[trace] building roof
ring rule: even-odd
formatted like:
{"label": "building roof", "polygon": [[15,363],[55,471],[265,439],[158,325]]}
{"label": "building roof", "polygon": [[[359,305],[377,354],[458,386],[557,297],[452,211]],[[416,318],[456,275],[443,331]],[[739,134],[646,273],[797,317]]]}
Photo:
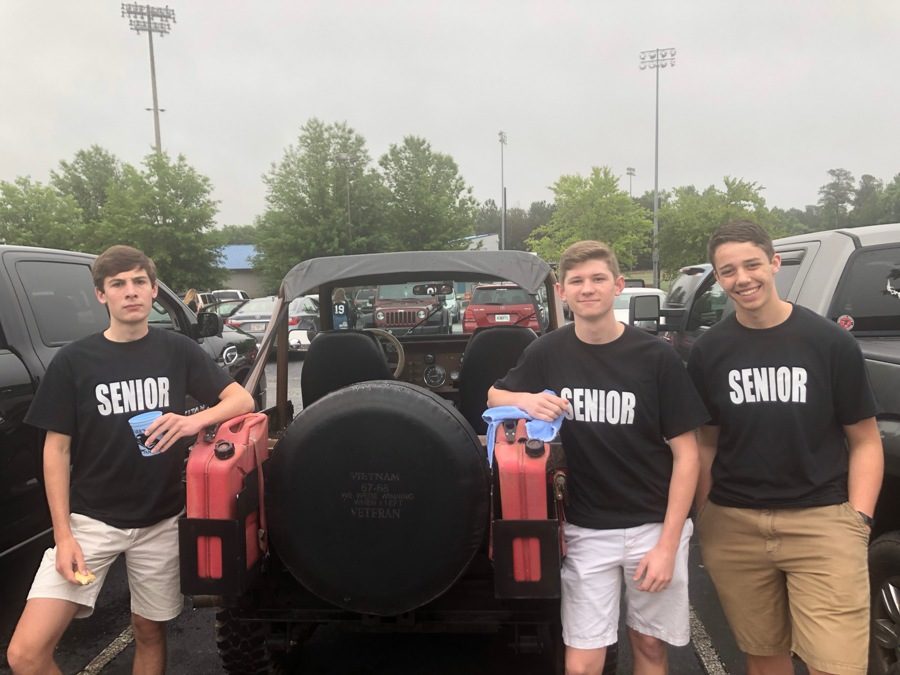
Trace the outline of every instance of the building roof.
{"label": "building roof", "polygon": [[255,246],[249,244],[225,245],[222,250],[222,266],[228,270],[244,270],[253,268],[252,257],[256,255]]}

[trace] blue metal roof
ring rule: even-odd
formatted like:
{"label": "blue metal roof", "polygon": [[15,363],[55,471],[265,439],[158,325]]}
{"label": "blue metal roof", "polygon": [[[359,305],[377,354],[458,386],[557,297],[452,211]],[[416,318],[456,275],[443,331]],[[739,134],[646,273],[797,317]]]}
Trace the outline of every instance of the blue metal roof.
{"label": "blue metal roof", "polygon": [[252,269],[253,265],[251,259],[256,253],[254,245],[243,244],[237,245],[227,245],[223,247],[222,254],[223,259],[222,264],[225,269],[234,270]]}

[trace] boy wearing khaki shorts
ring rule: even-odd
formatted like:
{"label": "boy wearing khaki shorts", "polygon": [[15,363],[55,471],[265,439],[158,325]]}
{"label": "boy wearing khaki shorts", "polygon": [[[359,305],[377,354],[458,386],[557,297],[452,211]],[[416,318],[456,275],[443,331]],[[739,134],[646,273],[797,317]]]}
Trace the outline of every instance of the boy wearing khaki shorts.
{"label": "boy wearing khaki shorts", "polygon": [[565,532],[567,553],[561,573],[562,589],[561,609],[567,673],[601,675],[608,646],[617,642],[620,598],[624,588],[626,617],[635,675],[662,675],[668,672],[667,644],[686,645],[690,639],[687,556],[693,525],[687,516],[696,485],[699,463],[694,430],[709,419],[677,355],[667,343],[641,330],[616,321],[612,304],[625,285],[614,254],[606,245],[590,240],[572,244],[561,256],[557,292],[573,311],[574,323],[545,334],[528,347],[517,365],[488,391],[489,406],[515,405],[537,419],[550,420],[565,415],[560,431],[569,470],[569,499]]}
{"label": "boy wearing khaki shorts", "polygon": [[[184,507],[180,476],[187,444],[202,428],[253,410],[253,397],[221,370],[189,337],[149,327],[148,318],[157,290],[155,266],[142,252],[127,246],[113,246],[96,259],[92,268],[97,299],[109,309],[109,328],[63,347],[50,364],[25,421],[47,431],[43,454],[45,483],[56,546],[46,551],[7,651],[8,661],[14,675],[60,673],[53,659],[54,649],[73,618],[89,616],[112,562],[123,552],[126,557],[135,645],[134,673],[164,673],[166,662],[166,621],[179,615],[182,605],[178,574],[177,520]],[[185,417],[187,394],[210,407]]]}
{"label": "boy wearing khaki shorts", "polygon": [[718,227],[709,240],[708,253],[719,284],[734,302],[735,312],[710,329],[694,346],[687,367],[713,419],[699,431],[702,470],[697,495],[699,536],[703,558],[739,646],[746,653],[749,675],[792,675],[791,651],[805,662],[811,674],[864,675],[867,668],[869,624],[868,535],[883,473],[883,452],[874,416],[876,411],[862,356],[855,339],[834,323],[779,298],[774,280],[781,263],[766,232],[753,222],[739,221]]}

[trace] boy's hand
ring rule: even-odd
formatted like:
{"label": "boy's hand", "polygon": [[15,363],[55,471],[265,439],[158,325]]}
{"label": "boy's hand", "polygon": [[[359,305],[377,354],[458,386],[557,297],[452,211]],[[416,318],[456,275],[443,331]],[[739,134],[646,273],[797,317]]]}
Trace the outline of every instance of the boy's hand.
{"label": "boy's hand", "polygon": [[528,393],[522,394],[521,402],[517,406],[528,413],[531,417],[545,421],[551,422],[568,410],[569,406],[568,400],[547,392],[535,393],[537,394]]}
{"label": "boy's hand", "polygon": [[184,416],[173,413],[167,413],[154,420],[144,433],[148,440],[147,447],[154,453],[166,452],[179,438],[195,436],[205,427],[197,415]]}
{"label": "boy's hand", "polygon": [[658,592],[664,590],[670,583],[673,575],[675,560],[675,552],[658,544],[645,555],[638,565],[633,580],[639,581],[638,590],[650,592]]}
{"label": "boy's hand", "polygon": [[65,579],[71,583],[79,585],[84,585],[76,577],[76,572],[85,577],[92,575],[85,564],[81,548],[75,538],[70,536],[62,539],[56,542],[56,569]]}

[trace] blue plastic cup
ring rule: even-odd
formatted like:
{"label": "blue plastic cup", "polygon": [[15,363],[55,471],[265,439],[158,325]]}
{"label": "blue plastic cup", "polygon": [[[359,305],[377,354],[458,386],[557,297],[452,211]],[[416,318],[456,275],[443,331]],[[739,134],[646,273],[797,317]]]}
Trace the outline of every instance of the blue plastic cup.
{"label": "blue plastic cup", "polygon": [[158,455],[146,446],[147,438],[145,432],[152,422],[162,415],[161,411],[157,410],[140,414],[129,419],[130,424],[141,454],[146,457]]}

